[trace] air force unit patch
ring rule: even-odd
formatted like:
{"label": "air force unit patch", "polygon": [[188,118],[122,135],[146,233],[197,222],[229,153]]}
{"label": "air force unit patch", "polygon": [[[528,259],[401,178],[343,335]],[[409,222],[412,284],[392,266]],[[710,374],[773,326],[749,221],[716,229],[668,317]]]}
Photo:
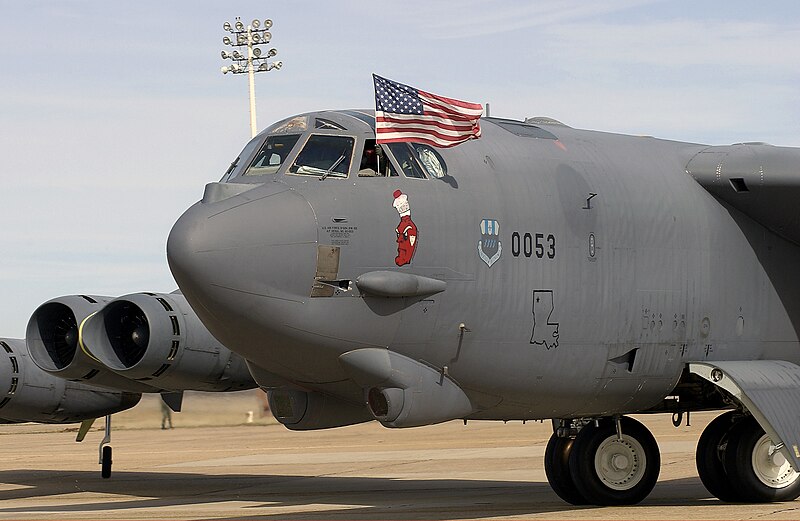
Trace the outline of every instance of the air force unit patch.
{"label": "air force unit patch", "polygon": [[489,219],[483,219],[480,224],[481,234],[481,239],[477,245],[479,256],[489,268],[501,257],[502,247],[499,237],[499,225],[498,221]]}

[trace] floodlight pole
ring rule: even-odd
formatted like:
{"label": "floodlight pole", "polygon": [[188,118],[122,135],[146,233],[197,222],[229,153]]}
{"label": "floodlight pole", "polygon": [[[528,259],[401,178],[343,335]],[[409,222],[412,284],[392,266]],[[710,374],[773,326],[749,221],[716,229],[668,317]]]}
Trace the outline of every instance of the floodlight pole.
{"label": "floodlight pole", "polygon": [[247,63],[248,67],[249,89],[250,115],[251,138],[255,137],[257,134],[256,109],[255,92],[255,83],[254,78],[255,74],[253,62],[253,46],[252,25],[247,25],[247,36],[248,58]]}
{"label": "floodlight pole", "polygon": [[[262,33],[260,20],[255,19],[245,27],[238,16],[234,25],[226,21],[223,25],[223,29],[233,37],[227,36],[223,37],[223,44],[234,48],[231,53],[224,49],[221,53],[222,60],[231,60],[231,64],[220,68],[223,74],[231,73],[235,75],[248,73],[251,138],[255,137],[257,133],[255,90],[255,82],[254,77],[256,72],[265,72],[282,67],[282,61],[271,62],[267,61],[277,55],[277,49],[271,48],[264,54],[260,45],[268,44],[271,39],[271,33],[267,30],[272,27],[272,19],[264,19]],[[247,53],[245,57],[238,49],[247,46]]]}

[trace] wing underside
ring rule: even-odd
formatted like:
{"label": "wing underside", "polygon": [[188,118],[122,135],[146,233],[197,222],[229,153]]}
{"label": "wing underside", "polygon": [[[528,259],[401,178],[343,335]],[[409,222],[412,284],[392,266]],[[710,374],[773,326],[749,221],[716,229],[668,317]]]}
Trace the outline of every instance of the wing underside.
{"label": "wing underside", "polygon": [[757,143],[723,146],[710,146],[697,154],[687,163],[686,170],[696,181],[713,195],[745,214],[777,234],[800,245],[800,149],[780,147]]}

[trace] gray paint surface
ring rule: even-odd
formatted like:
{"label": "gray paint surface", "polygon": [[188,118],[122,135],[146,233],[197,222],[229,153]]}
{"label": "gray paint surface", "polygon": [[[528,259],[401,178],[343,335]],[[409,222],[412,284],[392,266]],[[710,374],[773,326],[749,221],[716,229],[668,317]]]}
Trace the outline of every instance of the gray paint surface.
{"label": "gray paint surface", "polygon": [[[579,130],[560,125],[539,125],[558,139],[521,137],[487,119],[481,139],[438,151],[448,168],[445,178],[359,177],[357,164],[365,140],[374,138],[374,129],[351,113],[330,111],[305,115],[308,127],[276,175],[234,177],[207,187],[205,199],[188,210],[174,226],[168,245],[169,264],[186,297],[210,331],[226,346],[287,383],[363,404],[363,389],[343,370],[339,356],[363,348],[385,348],[444,373],[462,388],[474,406],[469,418],[501,419],[597,416],[644,411],[659,405],[678,383],[687,362],[698,361],[778,359],[796,363],[800,360],[797,329],[798,282],[785,273],[800,260],[797,246],[769,228],[771,221],[750,216],[716,197],[688,173],[708,146]],[[286,172],[309,134],[352,135],[357,141],[348,178],[295,175]],[[428,296],[391,297],[361,292],[355,281],[371,272],[394,272],[443,281],[447,290]],[[392,206],[396,189],[405,194],[419,235],[411,263],[396,266],[398,213]],[[331,297],[312,297],[319,245],[339,247],[336,280],[341,284]],[[500,241],[501,253],[491,264],[480,257],[481,241],[488,238]],[[781,166],[793,162],[797,151],[776,148],[768,156]],[[334,121],[345,131],[313,129],[316,117]],[[500,232],[482,238],[482,221],[495,221]],[[261,133],[273,133],[283,121]]]}

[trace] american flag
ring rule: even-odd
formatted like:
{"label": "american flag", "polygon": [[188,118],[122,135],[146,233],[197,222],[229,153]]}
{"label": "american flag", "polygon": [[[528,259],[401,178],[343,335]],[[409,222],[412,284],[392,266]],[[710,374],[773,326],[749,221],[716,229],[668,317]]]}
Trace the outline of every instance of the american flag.
{"label": "american flag", "polygon": [[468,140],[479,138],[481,134],[479,119],[483,111],[481,104],[465,102],[432,94],[373,74],[376,108],[375,112],[377,143],[414,142],[440,147],[451,147]]}

